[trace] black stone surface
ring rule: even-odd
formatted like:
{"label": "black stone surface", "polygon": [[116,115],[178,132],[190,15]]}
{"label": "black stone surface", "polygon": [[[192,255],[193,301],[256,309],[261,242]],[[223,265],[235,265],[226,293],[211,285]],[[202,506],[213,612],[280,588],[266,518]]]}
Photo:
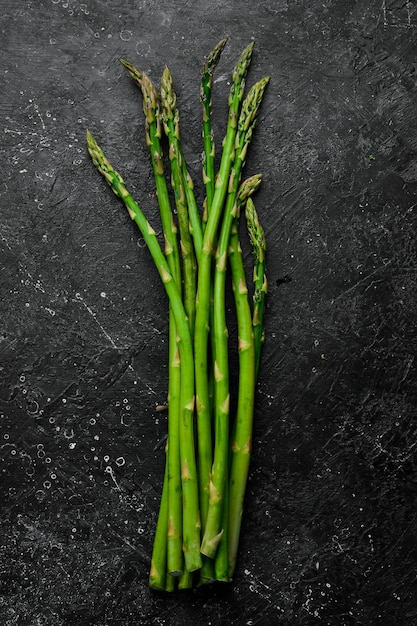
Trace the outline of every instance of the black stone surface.
{"label": "black stone surface", "polygon": [[[386,0],[261,0],[253,1],[76,0],[3,0],[1,16],[1,122],[0,241],[1,259],[0,348],[1,484],[0,623],[9,626],[101,626],[150,624],[337,625],[411,625],[417,623],[416,588],[417,524],[416,509],[417,118],[416,61],[417,10],[413,2]],[[237,56],[253,37],[256,44],[249,82],[269,73],[271,79],[247,165],[247,173],[263,172],[263,184],[256,201],[267,236],[270,286],[265,348],[257,400],[253,458],[235,583],[167,596],[150,592],[146,583],[164,465],[165,416],[154,409],[166,399],[167,303],[149,255],[123,208],[94,169],[85,150],[85,129],[92,131],[154,222],[158,213],[144,135],[140,93],[118,61],[124,56],[158,80],[165,63],[173,73],[181,113],[184,150],[198,182],[201,150],[198,81],[203,58],[224,35],[230,37],[216,76],[214,121],[218,143],[223,135],[229,75]]]}

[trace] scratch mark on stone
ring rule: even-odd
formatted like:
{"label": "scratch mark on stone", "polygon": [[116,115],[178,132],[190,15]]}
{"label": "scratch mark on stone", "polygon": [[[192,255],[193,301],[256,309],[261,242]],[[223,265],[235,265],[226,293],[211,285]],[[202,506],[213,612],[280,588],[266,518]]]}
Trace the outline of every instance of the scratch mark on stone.
{"label": "scratch mark on stone", "polygon": [[39,105],[35,102],[33,103],[34,109],[41,122],[43,130],[46,130],[46,127],[42,116],[39,110]]}
{"label": "scratch mark on stone", "polygon": [[229,80],[229,77],[227,73],[224,73],[222,74],[213,80],[214,84],[221,83],[219,82],[224,82]]}
{"label": "scratch mark on stone", "polygon": [[[332,300],[331,304],[333,304],[341,298],[349,293],[353,291],[359,286],[366,282],[372,277],[376,274],[382,269],[384,269],[392,262],[390,261],[382,267],[377,267],[372,273],[368,274],[358,281],[353,285],[339,294],[337,297]],[[372,281],[372,283],[378,282],[380,281]]]}
{"label": "scratch mark on stone", "polygon": [[75,301],[81,302],[93,319],[100,329],[103,334],[109,342],[114,349],[119,350],[120,348],[115,342],[111,336],[100,322],[98,319],[96,314],[91,308],[85,301],[78,291],[75,295]]}
{"label": "scratch mark on stone", "polygon": [[383,22],[385,28],[388,24],[387,19],[386,4],[386,0],[383,0],[382,3],[382,8]]}
{"label": "scratch mark on stone", "polygon": [[[103,334],[110,344],[115,350],[120,350],[125,347],[117,345],[112,337],[104,327],[98,319],[96,314],[92,308],[91,308],[78,291],[75,295],[75,301],[79,302],[85,307],[89,314],[100,329]],[[142,381],[152,395],[156,395],[156,391],[147,383],[144,381]],[[135,378],[138,377],[137,373],[132,364],[128,364],[128,370],[134,374]]]}
{"label": "scratch mark on stone", "polygon": [[[413,28],[412,17],[413,10],[412,12],[413,3],[410,1],[408,1],[398,7],[396,6],[387,7],[386,0],[382,0],[382,4],[381,8],[383,19],[383,23],[384,27],[403,28]],[[395,10],[397,13],[401,10],[402,12],[405,8],[406,15],[403,14],[399,16],[397,15],[392,15],[391,19],[389,19],[389,14],[393,14]]]}
{"label": "scratch mark on stone", "polygon": [[109,474],[113,481],[116,486],[117,490],[120,491],[120,487],[116,479],[114,471],[112,467],[111,466],[106,466],[105,471],[105,472]]}
{"label": "scratch mark on stone", "polygon": [[256,577],[246,568],[245,573],[246,575],[250,576],[251,580],[249,587],[250,591],[255,593],[264,599],[271,603],[272,603],[271,597],[269,592],[272,592],[272,588],[267,585],[261,581]]}
{"label": "scratch mark on stone", "polygon": [[4,242],[7,248],[7,249],[11,251],[12,249],[9,244],[7,238],[1,233],[0,232],[0,237],[2,242]]}

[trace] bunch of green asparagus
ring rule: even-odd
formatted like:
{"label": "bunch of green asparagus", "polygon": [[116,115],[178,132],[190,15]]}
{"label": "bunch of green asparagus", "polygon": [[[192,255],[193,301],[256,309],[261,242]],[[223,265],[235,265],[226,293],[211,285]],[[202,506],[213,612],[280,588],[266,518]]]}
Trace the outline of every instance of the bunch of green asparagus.
{"label": "bunch of green asparagus", "polygon": [[[245,83],[253,49],[253,41],[242,53],[233,71],[229,97],[227,127],[218,161],[216,156],[211,122],[213,75],[226,42],[225,38],[217,44],[207,58],[201,73],[202,134],[203,140],[202,176],[204,201],[200,209],[181,145],[179,113],[170,70],[165,67],[159,91],[146,74],[123,59],[123,65],[142,91],[146,138],[155,181],[164,245],[127,188],[121,176],[116,172],[91,134],[87,132],[88,150],[96,167],[104,176],[114,192],[123,202],[146,242],[167,294],[169,305],[169,366],[166,465],[159,513],[155,534],[149,580],[150,588],[171,591],[216,581],[231,581],[235,570],[244,498],[250,461],[255,391],[264,336],[263,321],[267,283],[265,268],[265,237],[251,196],[259,187],[262,178],[258,174],[242,180],[242,172],[268,78],[262,78],[245,94]],[[253,288],[248,290],[239,237],[239,220],[244,212],[253,252]],[[232,284],[238,340],[236,364],[232,362],[228,335],[226,298],[226,279],[229,275]],[[231,402],[229,371],[232,366],[238,368],[238,387],[235,399]],[[167,148],[167,159],[163,155],[164,143]]]}

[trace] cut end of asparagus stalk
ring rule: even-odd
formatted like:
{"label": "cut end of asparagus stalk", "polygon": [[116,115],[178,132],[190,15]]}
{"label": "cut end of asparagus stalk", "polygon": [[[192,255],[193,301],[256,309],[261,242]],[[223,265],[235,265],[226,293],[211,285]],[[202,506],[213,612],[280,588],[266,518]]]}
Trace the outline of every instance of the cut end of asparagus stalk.
{"label": "cut end of asparagus stalk", "polygon": [[149,588],[157,590],[165,590],[165,573],[160,573],[157,569],[155,565],[152,559],[149,577]]}
{"label": "cut end of asparagus stalk", "polygon": [[183,573],[178,582],[178,590],[184,590],[191,589],[193,586],[194,577],[192,572],[187,572],[187,571]]}

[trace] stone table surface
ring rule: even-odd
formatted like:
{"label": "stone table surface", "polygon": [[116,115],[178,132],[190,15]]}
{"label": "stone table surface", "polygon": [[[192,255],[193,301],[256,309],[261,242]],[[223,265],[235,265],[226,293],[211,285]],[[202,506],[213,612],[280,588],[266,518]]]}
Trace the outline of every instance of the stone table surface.
{"label": "stone table surface", "polygon": [[[416,509],[417,131],[417,7],[397,0],[239,0],[85,0],[3,0],[1,16],[1,112],[0,251],[0,440],[1,476],[0,621],[7,626],[230,625],[411,625],[417,623],[416,587],[417,525]],[[263,182],[256,201],[268,242],[269,293],[265,345],[257,393],[253,453],[237,570],[233,583],[169,595],[148,591],[148,570],[163,474],[166,415],[155,410],[167,397],[167,301],[144,243],[122,206],[95,170],[85,148],[85,131],[90,128],[153,220],[158,219],[154,186],[144,134],[141,94],[118,60],[125,57],[158,81],[166,63],[173,73],[182,123],[182,141],[201,202],[199,73],[206,55],[222,37],[229,37],[215,80],[213,123],[218,144],[223,133],[231,69],[242,49],[254,38],[256,44],[248,82],[272,76],[246,165],[247,173],[263,172]]]}

